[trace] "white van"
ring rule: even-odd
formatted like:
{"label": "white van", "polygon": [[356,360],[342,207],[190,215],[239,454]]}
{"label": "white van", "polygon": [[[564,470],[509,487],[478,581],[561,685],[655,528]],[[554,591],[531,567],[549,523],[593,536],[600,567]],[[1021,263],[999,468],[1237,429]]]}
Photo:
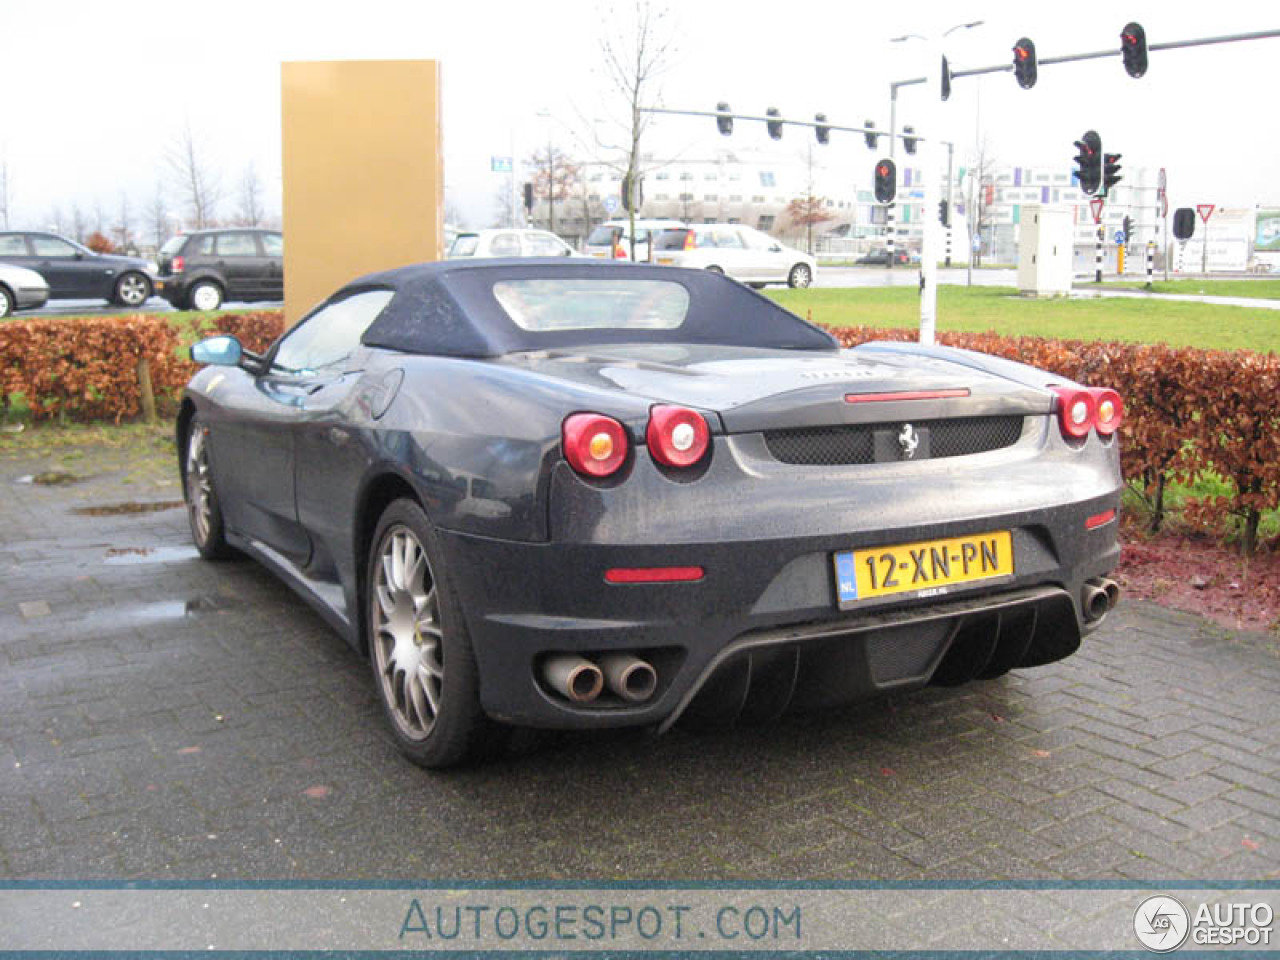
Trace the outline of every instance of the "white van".
{"label": "white van", "polygon": [[[630,220],[616,219],[604,222],[595,228],[588,237],[583,251],[593,257],[620,260],[631,259]],[[649,263],[652,259],[652,239],[665,230],[685,228],[686,224],[682,221],[670,219],[643,219],[637,218],[635,222],[635,245],[634,260]]]}

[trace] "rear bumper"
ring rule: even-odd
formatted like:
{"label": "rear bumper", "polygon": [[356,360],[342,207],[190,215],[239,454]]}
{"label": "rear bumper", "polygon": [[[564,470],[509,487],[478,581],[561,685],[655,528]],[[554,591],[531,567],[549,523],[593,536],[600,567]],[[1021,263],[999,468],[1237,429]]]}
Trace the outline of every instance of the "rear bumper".
{"label": "rear bumper", "polygon": [[156,277],[153,282],[154,293],[167,301],[172,305],[179,306],[185,301],[190,284],[190,279],[183,275],[170,275]]}
{"label": "rear bumper", "polygon": [[[669,724],[685,710],[766,716],[791,702],[830,703],[884,691],[999,672],[998,667],[1032,666],[1066,657],[1099,621],[1085,618],[1085,583],[1109,573],[1120,559],[1116,533],[1122,484],[1116,443],[1092,435],[1082,444],[1067,444],[1049,416],[1028,417],[1020,439],[1011,447],[963,457],[859,466],[797,467],[774,460],[759,433],[715,437],[708,466],[695,477],[674,477],[638,454],[618,481],[585,482],[562,463],[553,468],[549,493],[549,543],[513,542],[442,530],[446,568],[461,603],[479,664],[482,705],[495,718],[528,725],[563,728]],[[1009,531],[1014,571],[997,579],[926,589],[842,605],[837,601],[836,553]],[[571,703],[542,682],[542,662],[550,653],[593,656],[616,651],[628,651],[652,663],[659,679],[653,696],[639,704],[603,697],[587,705]],[[610,583],[604,577],[610,568],[699,567],[705,572],[697,581],[665,583]]]}

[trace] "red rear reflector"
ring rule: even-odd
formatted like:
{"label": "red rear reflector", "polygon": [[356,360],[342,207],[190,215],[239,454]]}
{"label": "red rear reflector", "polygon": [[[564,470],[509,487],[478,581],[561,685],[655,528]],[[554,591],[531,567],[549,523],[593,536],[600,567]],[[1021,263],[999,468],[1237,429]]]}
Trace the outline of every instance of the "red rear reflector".
{"label": "red rear reflector", "polygon": [[1085,526],[1087,530],[1092,530],[1105,525],[1113,521],[1116,516],[1116,512],[1114,508],[1093,516],[1086,519]]}
{"label": "red rear reflector", "polygon": [[606,571],[605,580],[610,583],[621,584],[687,582],[698,581],[704,577],[704,568],[696,566],[687,567],[613,568]]}
{"label": "red rear reflector", "polygon": [[925,391],[908,391],[884,393],[846,394],[844,400],[848,403],[886,402],[957,398],[970,396],[970,390],[965,388]]}

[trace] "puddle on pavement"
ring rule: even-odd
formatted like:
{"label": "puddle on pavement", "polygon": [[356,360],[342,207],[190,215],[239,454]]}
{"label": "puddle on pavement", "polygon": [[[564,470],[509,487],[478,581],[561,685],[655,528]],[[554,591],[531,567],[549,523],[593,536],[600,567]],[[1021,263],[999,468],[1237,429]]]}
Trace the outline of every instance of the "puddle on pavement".
{"label": "puddle on pavement", "polygon": [[86,478],[64,471],[50,470],[31,475],[26,475],[16,478],[15,483],[28,485],[55,486],[67,485],[79,482]]}
{"label": "puddle on pavement", "polygon": [[165,601],[127,606],[114,610],[104,609],[93,619],[97,629],[105,629],[114,626],[138,626],[162,621],[201,617],[224,612],[237,606],[241,601],[225,596],[206,594],[183,600]]}
{"label": "puddle on pavement", "polygon": [[155,502],[129,502],[106,505],[76,508],[71,511],[73,514],[87,516],[108,516],[137,514],[157,512],[184,507],[184,500],[168,500]]}
{"label": "puddle on pavement", "polygon": [[163,563],[192,560],[198,558],[198,553],[193,546],[183,547],[109,547],[106,552],[104,562],[109,565],[126,565]]}

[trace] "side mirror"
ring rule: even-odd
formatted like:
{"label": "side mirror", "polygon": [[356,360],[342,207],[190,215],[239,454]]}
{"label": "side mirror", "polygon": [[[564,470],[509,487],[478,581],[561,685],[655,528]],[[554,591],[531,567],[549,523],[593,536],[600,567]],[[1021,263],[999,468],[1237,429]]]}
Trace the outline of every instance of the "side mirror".
{"label": "side mirror", "polygon": [[189,352],[190,357],[193,362],[204,365],[238,366],[243,358],[243,347],[235,337],[223,335],[206,339],[191,346]]}
{"label": "side mirror", "polygon": [[782,252],[783,249],[781,245],[775,243],[769,248],[770,252]]}

